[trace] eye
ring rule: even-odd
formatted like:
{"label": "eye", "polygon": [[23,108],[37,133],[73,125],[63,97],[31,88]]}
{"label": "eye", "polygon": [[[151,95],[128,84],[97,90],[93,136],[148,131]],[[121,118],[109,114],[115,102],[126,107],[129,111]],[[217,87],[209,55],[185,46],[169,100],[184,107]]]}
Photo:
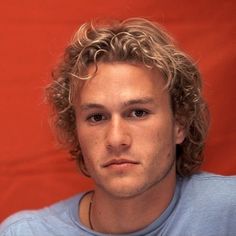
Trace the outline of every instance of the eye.
{"label": "eye", "polygon": [[88,121],[92,123],[97,123],[102,121],[106,119],[106,118],[103,114],[97,113],[95,114],[90,115],[85,119]]}
{"label": "eye", "polygon": [[138,118],[143,118],[149,114],[148,111],[141,109],[136,109],[134,110],[133,110],[130,112],[129,117]]}

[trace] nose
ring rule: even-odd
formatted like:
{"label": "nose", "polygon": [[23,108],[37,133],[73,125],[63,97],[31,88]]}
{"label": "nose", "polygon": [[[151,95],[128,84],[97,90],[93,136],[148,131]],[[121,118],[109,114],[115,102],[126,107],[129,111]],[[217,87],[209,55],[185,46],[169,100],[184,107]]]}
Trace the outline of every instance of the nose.
{"label": "nose", "polygon": [[119,117],[112,117],[107,128],[106,139],[106,147],[109,151],[114,153],[114,154],[118,155],[127,150],[130,148],[132,140],[129,131],[127,123],[128,122]]}

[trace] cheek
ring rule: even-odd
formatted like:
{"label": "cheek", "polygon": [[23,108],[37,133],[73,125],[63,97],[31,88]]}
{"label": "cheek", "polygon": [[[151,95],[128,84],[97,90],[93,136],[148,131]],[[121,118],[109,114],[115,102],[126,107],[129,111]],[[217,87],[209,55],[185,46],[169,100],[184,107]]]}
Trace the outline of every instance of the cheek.
{"label": "cheek", "polygon": [[99,145],[98,137],[96,137],[96,136],[92,134],[88,135],[84,135],[82,132],[82,134],[77,137],[79,137],[79,141],[81,149],[83,153],[83,154],[92,152],[97,149],[98,143]]}
{"label": "cheek", "polygon": [[[162,154],[166,157],[167,155],[171,155],[172,152],[175,147],[174,134],[173,125],[169,125],[163,126],[154,125],[150,128],[145,129],[142,133],[136,141],[139,150],[143,153],[148,153],[151,155],[157,155]],[[161,158],[161,156],[158,157]]]}
{"label": "cheek", "polygon": [[161,123],[157,121],[158,122],[153,122],[149,124],[146,126],[142,127],[142,129],[138,130],[134,130],[133,134],[133,138],[144,144],[148,144],[149,143],[150,145],[154,144],[153,142],[161,143],[169,140],[170,138],[172,141],[173,137],[173,126],[169,123]]}
{"label": "cheek", "polygon": [[99,150],[102,150],[99,147],[100,142],[98,141],[98,137],[92,133],[81,132],[80,135],[78,135],[80,146],[85,164],[86,167],[91,176],[92,177],[95,170],[99,165],[98,160],[99,154]]}
{"label": "cheek", "polygon": [[92,131],[89,129],[81,127],[82,128],[78,128],[77,131],[79,141],[81,150],[84,157],[86,158],[86,157],[90,158],[91,155],[94,159],[96,157],[96,153],[98,153],[101,148],[102,143],[101,139],[101,135],[96,131],[94,130]]}

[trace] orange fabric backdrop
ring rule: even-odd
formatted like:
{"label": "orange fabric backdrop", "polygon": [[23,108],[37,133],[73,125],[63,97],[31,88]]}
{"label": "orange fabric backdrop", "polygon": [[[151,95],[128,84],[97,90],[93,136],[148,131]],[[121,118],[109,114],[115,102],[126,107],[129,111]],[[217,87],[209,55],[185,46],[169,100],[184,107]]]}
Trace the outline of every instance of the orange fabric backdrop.
{"label": "orange fabric backdrop", "polygon": [[38,208],[91,187],[91,181],[79,175],[74,162],[69,161],[69,157],[66,152],[58,148],[48,125],[47,108],[43,101],[43,88],[50,79],[50,72],[73,33],[82,22],[96,18],[122,18],[140,16],[155,20],[165,26],[176,39],[180,46],[196,59],[204,78],[205,95],[210,105],[212,123],[206,153],[206,158],[203,169],[209,171],[222,174],[236,174],[236,152],[234,148],[236,133],[235,91],[236,87],[235,52],[236,8],[235,1],[231,0],[206,1],[168,0],[163,1],[153,0],[125,0],[113,1],[105,0],[99,1],[85,0],[54,1],[30,0],[9,0],[1,3],[0,10],[0,53],[1,57],[0,70],[1,74],[0,99],[1,117],[0,128],[1,132],[0,141],[1,148],[0,153],[0,220],[12,213],[19,210],[29,208]]}

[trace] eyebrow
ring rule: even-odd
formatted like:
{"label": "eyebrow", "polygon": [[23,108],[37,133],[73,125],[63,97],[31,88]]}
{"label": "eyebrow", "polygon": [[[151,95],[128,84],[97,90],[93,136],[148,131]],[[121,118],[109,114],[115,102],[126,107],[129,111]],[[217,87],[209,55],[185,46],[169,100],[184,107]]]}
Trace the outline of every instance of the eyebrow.
{"label": "eyebrow", "polygon": [[104,106],[100,104],[92,103],[88,103],[86,104],[82,104],[80,107],[81,110],[85,111],[91,109],[98,108],[102,109],[100,108],[104,108]]}
{"label": "eyebrow", "polygon": [[[123,106],[125,107],[133,105],[142,104],[142,105],[147,104],[152,104],[154,103],[154,99],[150,97],[142,97],[144,98],[133,99],[123,102]],[[104,105],[95,103],[85,103],[87,104],[82,104],[80,107],[81,110],[84,111],[91,109],[104,109],[105,107]]]}
{"label": "eyebrow", "polygon": [[124,106],[127,106],[139,104],[150,104],[154,103],[154,99],[150,97],[145,97],[137,99],[132,99],[125,102],[124,101]]}

